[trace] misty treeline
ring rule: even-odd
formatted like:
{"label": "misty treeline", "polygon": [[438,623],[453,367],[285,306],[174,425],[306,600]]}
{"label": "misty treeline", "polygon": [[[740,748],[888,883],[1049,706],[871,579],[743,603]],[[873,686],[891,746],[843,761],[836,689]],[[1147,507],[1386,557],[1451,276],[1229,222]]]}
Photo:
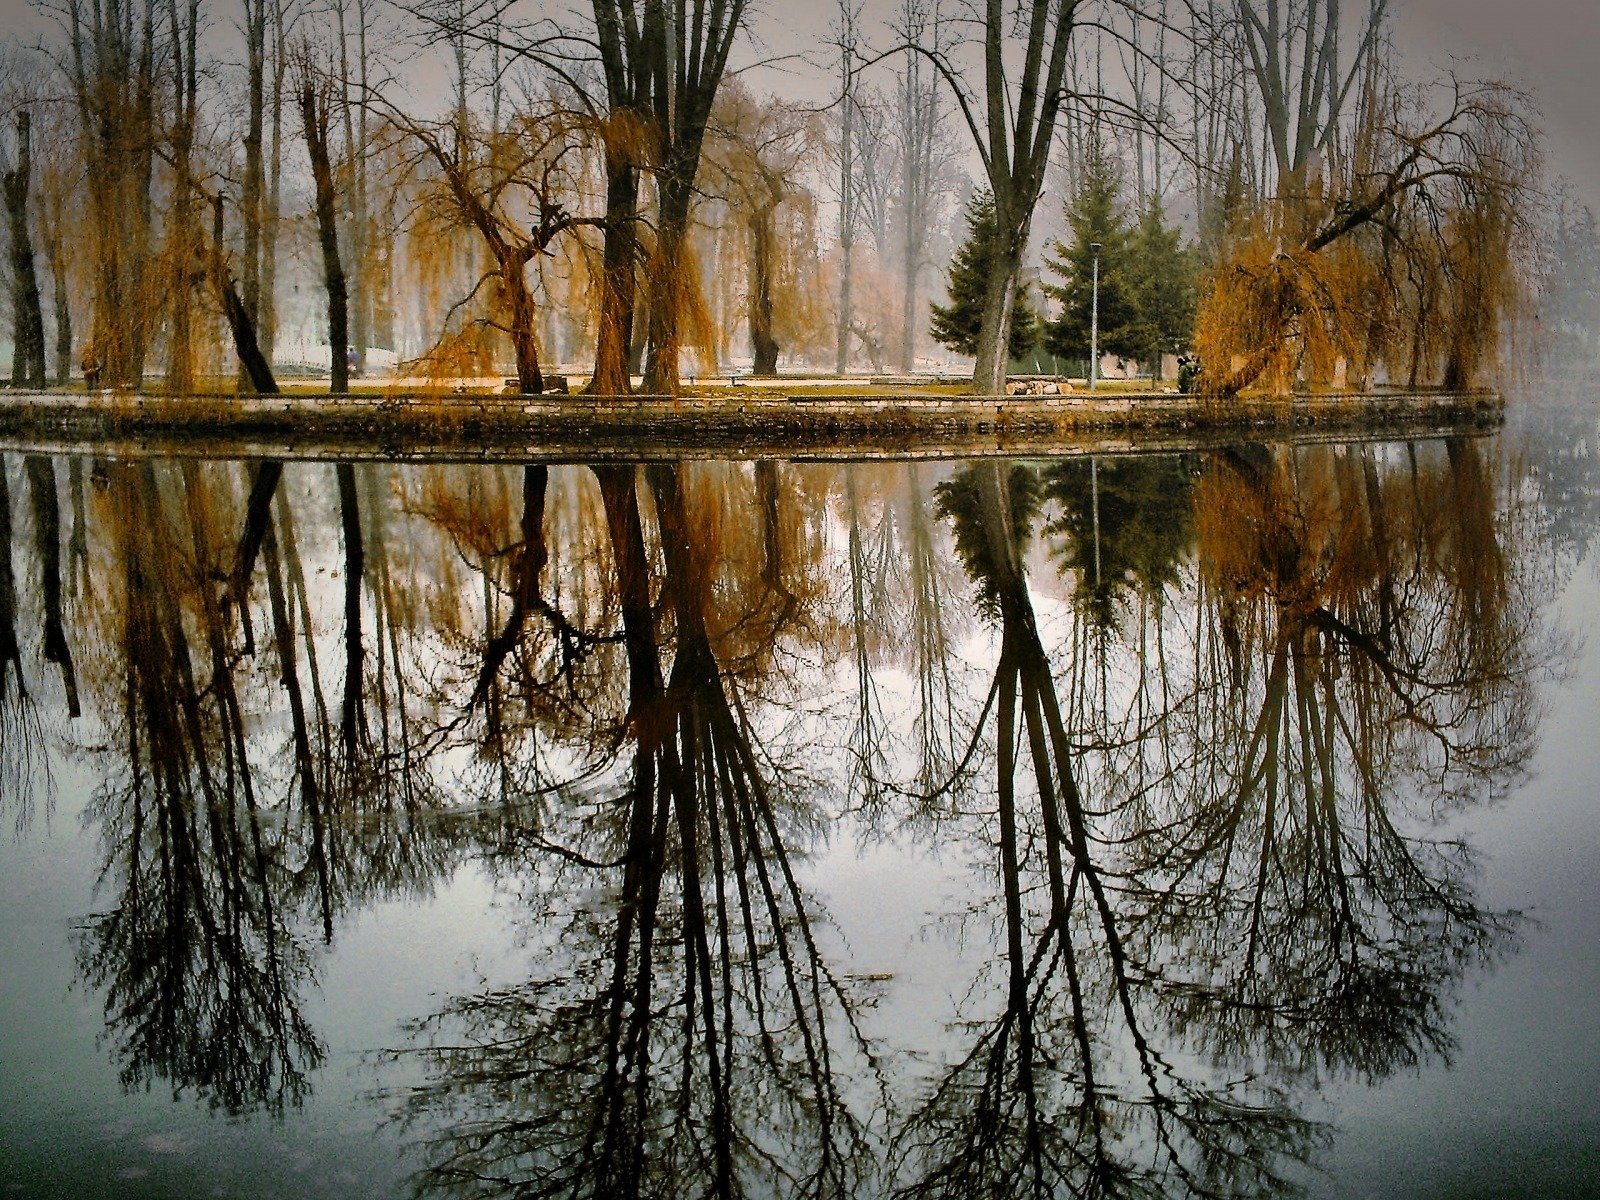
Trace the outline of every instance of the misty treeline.
{"label": "misty treeline", "polygon": [[[1557,337],[1593,354],[1596,236],[1581,207],[1547,201],[1531,100],[1504,83],[1417,73],[1391,44],[1391,0],[880,0],[848,0],[796,23],[738,0],[557,5],[509,0],[40,0],[31,27],[6,39],[0,89],[14,385],[64,384],[80,370],[92,384],[204,390],[232,380],[260,391],[271,367],[355,374],[396,367],[428,377],[515,374],[518,391],[544,391],[552,364],[585,375],[595,393],[677,392],[687,379],[734,369],[908,372],[950,359],[930,334],[931,304],[963,306],[978,391],[1002,389],[1019,305],[1044,318],[1043,345],[1060,360],[1086,359],[1082,297],[1089,244],[1100,243],[1110,302],[1141,246],[1153,247],[1108,349],[1155,367],[1162,353],[1196,353],[1205,389],[1481,383],[1539,300]],[[949,279],[975,202],[987,213],[965,295]]]}

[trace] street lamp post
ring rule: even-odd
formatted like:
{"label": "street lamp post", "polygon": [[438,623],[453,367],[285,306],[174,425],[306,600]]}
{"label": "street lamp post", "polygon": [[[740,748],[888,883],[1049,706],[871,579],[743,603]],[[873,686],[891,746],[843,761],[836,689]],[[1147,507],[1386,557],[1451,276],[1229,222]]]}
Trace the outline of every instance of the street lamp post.
{"label": "street lamp post", "polygon": [[1088,377],[1088,388],[1093,391],[1097,387],[1099,354],[1098,349],[1098,294],[1100,253],[1103,245],[1097,242],[1089,245],[1093,255],[1090,359]]}

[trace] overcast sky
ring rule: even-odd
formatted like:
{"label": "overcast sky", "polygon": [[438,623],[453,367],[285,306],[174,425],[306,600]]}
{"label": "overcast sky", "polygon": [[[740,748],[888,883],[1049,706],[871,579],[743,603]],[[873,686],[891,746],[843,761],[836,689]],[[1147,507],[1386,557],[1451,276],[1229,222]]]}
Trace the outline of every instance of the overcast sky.
{"label": "overcast sky", "polygon": [[1429,54],[1447,66],[1451,56],[1475,55],[1482,65],[1481,74],[1515,73],[1535,94],[1548,136],[1550,173],[1570,176],[1589,204],[1600,211],[1600,0],[1393,0],[1399,38],[1409,54]]}

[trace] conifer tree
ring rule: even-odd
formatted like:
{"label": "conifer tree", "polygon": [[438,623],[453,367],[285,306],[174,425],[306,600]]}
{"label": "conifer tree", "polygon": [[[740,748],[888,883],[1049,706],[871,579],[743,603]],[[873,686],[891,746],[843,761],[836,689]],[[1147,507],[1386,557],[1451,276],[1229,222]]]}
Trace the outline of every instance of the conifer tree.
{"label": "conifer tree", "polygon": [[1152,196],[1129,242],[1129,273],[1137,316],[1127,333],[1134,346],[1133,355],[1159,378],[1162,355],[1186,347],[1192,337],[1197,297],[1197,267],[1195,254],[1182,245],[1181,230],[1167,225],[1159,197]]}
{"label": "conifer tree", "polygon": [[1071,242],[1056,241],[1046,264],[1062,281],[1045,287],[1046,293],[1061,304],[1061,313],[1045,327],[1045,347],[1060,358],[1086,358],[1090,351],[1093,301],[1094,245],[1099,244],[1098,326],[1100,352],[1121,357],[1137,357],[1147,343],[1139,328],[1137,300],[1132,282],[1131,235],[1121,204],[1121,172],[1115,162],[1097,142],[1091,144],[1077,193],[1066,212],[1072,236]]}
{"label": "conifer tree", "polygon": [[[962,355],[976,355],[986,284],[995,266],[994,244],[997,233],[995,205],[991,194],[986,190],[975,193],[965,208],[969,234],[951,262],[948,306],[932,305],[931,335],[935,340]],[[1039,342],[1042,322],[1024,294],[1019,294],[1013,307],[1008,338],[1009,355],[1013,360],[1025,357]]]}

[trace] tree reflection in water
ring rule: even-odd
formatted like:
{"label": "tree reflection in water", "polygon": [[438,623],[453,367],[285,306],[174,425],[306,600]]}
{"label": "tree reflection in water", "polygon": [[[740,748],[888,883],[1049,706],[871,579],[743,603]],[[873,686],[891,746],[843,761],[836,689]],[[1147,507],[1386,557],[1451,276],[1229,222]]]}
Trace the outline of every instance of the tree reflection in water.
{"label": "tree reflection in water", "polygon": [[1161,1042],[1160,1018],[1148,996],[1152,972],[1128,941],[1113,839],[1102,826],[1106,813],[1089,806],[1079,785],[1080,754],[1073,745],[1025,577],[1023,560],[1040,504],[1039,481],[1031,469],[991,462],[966,469],[940,488],[940,508],[950,519],[984,613],[999,626],[999,659],[985,719],[992,720],[1002,959],[997,969],[1003,1005],[996,1016],[966,1021],[969,1045],[905,1119],[896,1142],[908,1196],[1034,1195],[1257,1195],[1282,1189],[1284,1166],[1308,1155],[1317,1132],[1271,1090],[1184,1068]]}
{"label": "tree reflection in water", "polygon": [[[418,1191],[494,1195],[1258,1195],[1286,1191],[1325,1133],[1303,1112],[1307,1090],[1330,1071],[1376,1078],[1450,1051],[1449,1003],[1459,981],[1515,944],[1517,917],[1478,904],[1470,848],[1435,831],[1436,818],[1515,785],[1533,748],[1540,682],[1566,651],[1542,623],[1550,580],[1534,573],[1526,504],[1475,442],[1406,447],[1242,447],[1187,456],[914,467],[802,467],[780,463],[516,468],[112,462],[69,468],[65,564],[56,465],[32,456],[0,484],[0,766],[40,740],[33,685],[58,674],[69,704],[80,687],[103,780],[90,814],[104,837],[103,909],[83,922],[79,965],[106,1002],[107,1038],[129,1087],[162,1082],[233,1112],[296,1103],[324,1054],[302,1000],[345,912],[384,896],[424,894],[470,855],[511,895],[530,950],[527,976],[461,993],[410,1027],[425,1082],[392,1097],[426,1150]],[[975,980],[943,1069],[915,1067],[940,1035],[924,1030],[898,1059],[871,1038],[870,994],[846,974],[823,908],[802,882],[807,856],[844,815],[877,837],[914,829],[984,863],[970,908],[993,923],[995,956]],[[16,633],[42,628],[37,660]]]}
{"label": "tree reflection in water", "polygon": [[[410,752],[420,732],[406,716],[402,667],[385,662],[375,676],[363,670],[363,559],[356,469],[342,464],[334,472],[344,551],[344,699],[329,704],[317,645],[314,591],[301,562],[292,504],[277,463],[259,464],[243,477],[225,465],[97,462],[97,565],[83,600],[89,621],[94,692],[106,739],[96,747],[103,781],[89,810],[106,844],[100,888],[110,903],[83,923],[79,961],[86,983],[104,993],[107,1040],[129,1087],[164,1081],[178,1094],[190,1090],[229,1112],[282,1109],[303,1099],[325,1050],[302,1010],[314,963],[301,918],[313,915],[330,942],[337,912],[382,896],[424,890],[449,866],[461,833],[453,821],[432,822],[440,794]],[[272,637],[258,657],[250,611],[262,575]],[[261,723],[287,703],[288,754]],[[366,714],[370,692],[379,715],[376,734]]]}
{"label": "tree reflection in water", "polygon": [[301,1012],[298,991],[309,970],[306,948],[289,928],[281,899],[290,888],[284,864],[265,839],[255,777],[248,763],[243,710],[219,590],[220,526],[208,483],[194,463],[164,481],[149,462],[104,464],[103,549],[117,574],[102,576],[100,601],[110,653],[121,677],[104,681],[116,690],[104,698],[114,741],[92,812],[107,842],[104,881],[114,902],[83,924],[81,958],[85,980],[104,993],[107,1035],[121,1062],[124,1085],[148,1086],[158,1078],[234,1112],[260,1106],[278,1108],[301,1099],[324,1050]]}
{"label": "tree reflection in water", "polygon": [[[1143,633],[1125,714],[1070,678],[1064,713],[1023,572],[1024,552],[1047,493],[1066,510],[1045,532],[1070,539],[1056,557],[1079,578],[1074,609],[1099,628],[1114,624],[1113,586],[1165,589],[1185,537],[1186,513],[1137,542],[1149,564],[1135,573],[1117,534],[1137,521],[1086,521],[1076,463],[1043,471],[991,463],[966,469],[939,490],[982,609],[999,628],[999,662],[989,707],[996,776],[994,827],[1002,905],[1001,1013],[968,1022],[969,1049],[914,1108],[899,1141],[908,1194],[1247,1195],[1289,1191],[1295,1170],[1322,1134],[1291,1107],[1295,1085],[1326,1070],[1357,1070],[1371,1081],[1449,1049],[1445,1007],[1458,979],[1509,946],[1517,919],[1475,904],[1468,848],[1424,832],[1437,807],[1500,791],[1517,777],[1532,749],[1535,683],[1563,651],[1540,633],[1540,597],[1510,571],[1485,466],[1472,443],[1450,443],[1443,470],[1392,472],[1386,487],[1370,450],[1275,452],[1254,448],[1206,458],[1193,499],[1201,578],[1191,659],[1162,657],[1166,703],[1152,720],[1144,703]],[[1172,464],[1122,462],[1112,495],[1159,494]]]}
{"label": "tree reflection in water", "polygon": [[[459,998],[418,1029],[432,1035],[430,1081],[409,1093],[407,1114],[443,1132],[430,1139],[422,1190],[527,1196],[747,1195],[760,1179],[801,1195],[854,1196],[869,1159],[863,1095],[846,1093],[849,1072],[872,1064],[848,990],[830,970],[818,945],[816,909],[795,873],[795,830],[815,817],[779,783],[783,773],[753,729],[741,684],[761,669],[747,660],[730,669],[718,654],[771,643],[799,602],[774,562],[783,552],[771,522],[764,528],[759,568],[741,586],[722,572],[713,507],[704,494],[691,495],[679,467],[648,469],[662,568],[653,581],[634,468],[597,468],[615,570],[628,679],[625,737],[632,750],[617,793],[602,795],[572,833],[585,849],[565,849],[556,886],[590,897],[575,910],[558,900],[538,974],[525,982]],[[653,582],[661,589],[661,622],[652,602]]]}

